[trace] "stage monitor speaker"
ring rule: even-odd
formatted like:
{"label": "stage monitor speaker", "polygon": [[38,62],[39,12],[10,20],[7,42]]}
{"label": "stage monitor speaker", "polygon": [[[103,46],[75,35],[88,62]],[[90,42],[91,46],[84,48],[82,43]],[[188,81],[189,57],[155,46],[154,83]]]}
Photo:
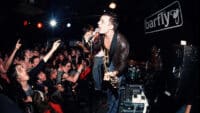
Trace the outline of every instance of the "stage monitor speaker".
{"label": "stage monitor speaker", "polygon": [[171,69],[170,72],[171,73],[168,77],[166,82],[166,86],[167,88],[165,92],[168,92],[168,95],[177,95],[177,93],[182,94],[180,93],[185,92],[184,90],[189,88],[194,87],[193,81],[194,82],[198,75],[197,75],[199,68],[199,48],[198,48],[194,46],[183,46],[179,45],[173,47],[172,56],[171,62],[172,64],[170,68]]}
{"label": "stage monitor speaker", "polygon": [[148,101],[144,93],[142,85],[139,85],[127,84],[124,88],[120,89],[120,103],[118,113],[147,113]]}

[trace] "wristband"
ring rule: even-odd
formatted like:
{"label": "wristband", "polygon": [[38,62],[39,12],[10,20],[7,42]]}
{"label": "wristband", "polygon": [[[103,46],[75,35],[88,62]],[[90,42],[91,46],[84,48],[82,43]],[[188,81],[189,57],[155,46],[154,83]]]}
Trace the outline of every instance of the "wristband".
{"label": "wristband", "polygon": [[82,71],[78,71],[76,72],[80,74],[81,72]]}

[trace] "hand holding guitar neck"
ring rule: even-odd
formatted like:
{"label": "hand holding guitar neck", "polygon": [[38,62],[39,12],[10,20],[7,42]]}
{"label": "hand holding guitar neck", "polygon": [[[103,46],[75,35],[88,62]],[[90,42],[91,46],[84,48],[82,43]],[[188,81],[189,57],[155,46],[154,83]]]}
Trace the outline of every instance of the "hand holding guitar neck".
{"label": "hand holding guitar neck", "polygon": [[117,76],[117,72],[116,71],[112,71],[110,72],[105,72],[104,76],[104,80],[107,81],[108,81],[112,78],[118,77]]}
{"label": "hand holding guitar neck", "polygon": [[111,71],[113,72],[105,72],[103,80],[106,81],[110,82],[110,84],[111,84],[113,88],[117,88],[118,86],[118,79],[119,81],[117,74],[117,72],[115,71]]}

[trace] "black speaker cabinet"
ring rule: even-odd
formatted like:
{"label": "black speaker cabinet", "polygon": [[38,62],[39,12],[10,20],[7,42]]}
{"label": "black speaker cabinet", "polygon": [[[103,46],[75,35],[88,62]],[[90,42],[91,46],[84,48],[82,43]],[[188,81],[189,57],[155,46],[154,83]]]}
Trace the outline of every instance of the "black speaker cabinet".
{"label": "black speaker cabinet", "polygon": [[171,53],[171,64],[169,68],[169,72],[170,71],[166,81],[166,89],[169,94],[180,98],[185,100],[184,101],[192,100],[191,99],[192,97],[193,99],[196,92],[197,92],[197,88],[198,84],[197,83],[199,79],[199,50],[197,47],[191,46],[185,46],[177,45],[179,46],[174,46]]}

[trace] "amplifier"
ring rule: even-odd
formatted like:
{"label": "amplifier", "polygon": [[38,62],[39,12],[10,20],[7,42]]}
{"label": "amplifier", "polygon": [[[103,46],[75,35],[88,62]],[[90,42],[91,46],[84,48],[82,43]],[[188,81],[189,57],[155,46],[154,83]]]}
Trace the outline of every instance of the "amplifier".
{"label": "amplifier", "polygon": [[118,113],[147,113],[148,102],[143,90],[142,85],[132,85],[129,84],[124,87],[120,89],[120,101]]}

